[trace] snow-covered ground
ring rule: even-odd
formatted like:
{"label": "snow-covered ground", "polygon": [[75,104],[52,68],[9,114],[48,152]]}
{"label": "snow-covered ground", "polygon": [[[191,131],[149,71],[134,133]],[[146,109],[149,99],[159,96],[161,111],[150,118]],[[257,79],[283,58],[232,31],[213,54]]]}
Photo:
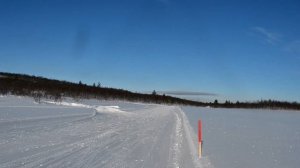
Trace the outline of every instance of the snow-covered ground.
{"label": "snow-covered ground", "polygon": [[274,110],[237,109],[218,109],[208,108],[184,107],[182,108],[189,120],[195,130],[197,129],[197,122],[198,118],[202,118],[203,128],[203,137],[204,141],[203,156],[209,158],[214,167],[219,168],[300,168],[300,111]]}
{"label": "snow-covered ground", "polygon": [[34,103],[33,99],[25,97],[7,96],[0,96],[0,168],[11,167],[102,167],[112,168],[126,167],[130,168],[139,167],[159,168],[166,167],[175,168],[184,167],[188,168],[199,167],[203,167],[197,157],[195,141],[196,137],[189,124],[189,122],[180,108],[175,106],[151,105],[136,103],[132,103],[117,101],[107,101],[85,100],[78,102],[68,99],[58,103],[50,101],[44,101],[40,104]]}
{"label": "snow-covered ground", "polygon": [[[208,108],[183,107],[113,101],[83,100],[76,102],[71,99],[66,99],[59,103],[44,99],[41,104],[35,103],[32,98],[11,96],[0,96],[0,168],[13,167],[110,167],[126,167],[131,168],[138,167],[161,168],[165,167],[176,168],[212,167],[219,168],[280,168],[284,167],[293,168],[298,168],[300,164],[300,111],[273,110],[217,109]],[[197,128],[197,122],[200,117],[202,119],[204,144],[203,153],[204,158],[198,160],[197,155],[197,140],[195,132]]]}

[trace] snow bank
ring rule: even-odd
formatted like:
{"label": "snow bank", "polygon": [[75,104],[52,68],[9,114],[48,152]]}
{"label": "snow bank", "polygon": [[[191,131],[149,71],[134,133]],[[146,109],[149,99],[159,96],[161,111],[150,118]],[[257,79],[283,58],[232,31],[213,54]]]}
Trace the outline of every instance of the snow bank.
{"label": "snow bank", "polygon": [[97,106],[96,108],[97,112],[104,112],[102,111],[109,112],[115,112],[121,113],[125,112],[119,109],[121,108],[118,106]]}
{"label": "snow bank", "polygon": [[95,109],[97,113],[127,113],[124,111],[120,110],[120,107],[118,106],[93,106],[84,104],[69,102],[61,102],[47,101],[43,101],[44,103],[51,104],[66,106],[74,107],[85,108]]}
{"label": "snow bank", "polygon": [[66,106],[76,107],[87,108],[91,108],[91,106],[78,103],[73,103],[65,102],[61,102],[47,101],[41,101],[47,104],[52,104]]}

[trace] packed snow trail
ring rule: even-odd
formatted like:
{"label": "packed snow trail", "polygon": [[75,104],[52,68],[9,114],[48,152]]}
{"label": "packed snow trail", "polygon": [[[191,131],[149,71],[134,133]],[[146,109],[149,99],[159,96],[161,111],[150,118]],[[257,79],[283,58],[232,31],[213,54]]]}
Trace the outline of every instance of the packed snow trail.
{"label": "packed snow trail", "polygon": [[[175,168],[184,167],[188,168],[201,167],[197,157],[195,145],[192,139],[194,135],[184,114],[179,107],[174,106],[152,105],[144,105],[136,109],[132,107],[123,109],[115,104],[112,106],[105,106],[69,103],[64,103],[56,104],[49,102],[42,105],[25,106],[20,107],[8,105],[6,106],[0,103],[0,167],[97,167],[106,168],[119,167],[138,168],[142,167],[161,168]],[[27,113],[26,117],[20,118],[9,117],[10,113],[15,113],[16,117],[20,113]],[[38,112],[38,117],[32,116]]]}

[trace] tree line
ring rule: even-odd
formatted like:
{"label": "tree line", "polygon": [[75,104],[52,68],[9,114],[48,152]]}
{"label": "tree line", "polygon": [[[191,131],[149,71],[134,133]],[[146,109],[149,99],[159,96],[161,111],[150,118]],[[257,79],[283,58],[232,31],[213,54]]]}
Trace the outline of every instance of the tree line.
{"label": "tree line", "polygon": [[213,102],[204,103],[204,102],[195,101],[183,99],[166,95],[160,95],[153,91],[152,94],[137,93],[131,92],[127,90],[105,87],[101,86],[101,83],[89,85],[84,83],[80,81],[77,83],[65,81],[61,80],[49,79],[43,77],[24,74],[18,74],[12,73],[0,72],[0,94],[4,95],[8,94],[24,96],[29,96],[33,97],[35,101],[39,102],[43,98],[52,99],[56,101],[61,101],[65,97],[70,97],[76,100],[83,99],[91,99],[112,100],[116,99],[121,100],[134,101],[150,103],[165,104],[169,104],[186,105],[207,107],[226,108],[259,108],[282,109],[293,109],[300,110],[300,104],[296,102],[291,102],[271,100],[262,100],[254,102],[235,102],[225,101],[224,103],[220,103],[216,100]]}
{"label": "tree line", "polygon": [[40,101],[42,98],[53,99],[60,102],[63,97],[70,97],[76,99],[97,99],[112,100],[116,99],[120,100],[135,101],[162,104],[170,104],[193,105],[202,105],[202,103],[194,101],[182,99],[165,95],[151,94],[136,93],[125,90],[106,87],[102,87],[100,83],[91,85],[87,85],[80,81],[77,83],[52,79],[48,79],[43,77],[27,75],[25,74],[17,74],[0,72],[0,94],[4,95],[9,94],[25,96],[29,96],[33,97],[36,101]]}
{"label": "tree line", "polygon": [[209,105],[213,107],[232,108],[257,108],[276,109],[289,109],[300,110],[300,104],[296,102],[292,102],[282,101],[273,100],[269,99],[270,100],[262,100],[251,102],[241,102],[237,101],[235,102],[231,102],[228,100],[227,100],[223,103],[218,103],[217,99],[216,101],[215,99],[214,103],[208,103]]}

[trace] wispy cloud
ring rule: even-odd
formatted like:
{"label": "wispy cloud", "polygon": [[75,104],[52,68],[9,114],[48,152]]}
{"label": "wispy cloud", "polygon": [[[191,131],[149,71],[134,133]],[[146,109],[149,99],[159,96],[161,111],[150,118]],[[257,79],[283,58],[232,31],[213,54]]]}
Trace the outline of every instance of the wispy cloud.
{"label": "wispy cloud", "polygon": [[204,92],[200,92],[186,91],[158,91],[159,94],[164,94],[178,96],[217,96],[217,94],[213,93]]}
{"label": "wispy cloud", "polygon": [[278,33],[272,32],[262,27],[257,26],[250,29],[252,30],[251,32],[256,34],[257,35],[258,35],[266,42],[270,44],[275,45],[281,49],[281,50],[286,52],[290,54],[289,55],[294,57],[300,59],[300,41],[299,39],[295,39],[290,41],[288,41],[282,38],[283,36],[283,35]]}
{"label": "wispy cloud", "polygon": [[272,32],[262,27],[257,27],[259,26],[251,28],[255,31],[253,32],[255,32],[261,36],[267,43],[271,44],[275,44],[279,42],[280,42],[280,37],[281,35],[277,33]]}
{"label": "wispy cloud", "polygon": [[284,48],[285,50],[291,53],[296,55],[300,55],[300,40],[296,40],[294,41],[293,41],[287,44]]}

